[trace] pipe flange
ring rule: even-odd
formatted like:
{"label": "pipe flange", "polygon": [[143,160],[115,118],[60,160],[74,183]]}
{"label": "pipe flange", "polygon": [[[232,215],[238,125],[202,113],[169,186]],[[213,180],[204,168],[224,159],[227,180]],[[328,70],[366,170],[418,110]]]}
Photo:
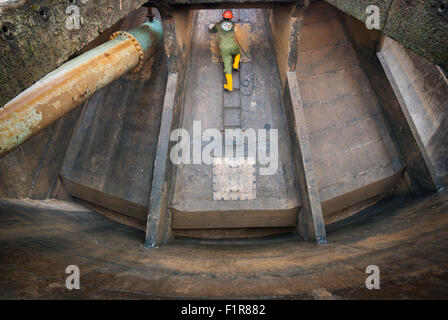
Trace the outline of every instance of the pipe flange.
{"label": "pipe flange", "polygon": [[119,36],[124,36],[131,40],[134,46],[137,50],[139,54],[139,61],[137,66],[131,71],[133,72],[137,72],[141,70],[143,66],[144,60],[144,53],[143,49],[140,44],[134,36],[127,32],[123,31],[116,31],[118,32],[114,32],[111,36],[110,39],[114,39],[118,37]]}

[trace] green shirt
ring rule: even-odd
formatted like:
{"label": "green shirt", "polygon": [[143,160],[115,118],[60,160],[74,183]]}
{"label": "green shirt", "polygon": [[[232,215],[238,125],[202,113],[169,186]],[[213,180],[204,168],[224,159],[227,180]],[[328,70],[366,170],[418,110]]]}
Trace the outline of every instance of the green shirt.
{"label": "green shirt", "polygon": [[219,46],[221,50],[221,51],[225,51],[235,49],[235,47],[238,48],[234,38],[235,34],[235,23],[229,20],[224,20],[215,24],[210,30],[210,31],[214,33],[218,33],[219,39]]}

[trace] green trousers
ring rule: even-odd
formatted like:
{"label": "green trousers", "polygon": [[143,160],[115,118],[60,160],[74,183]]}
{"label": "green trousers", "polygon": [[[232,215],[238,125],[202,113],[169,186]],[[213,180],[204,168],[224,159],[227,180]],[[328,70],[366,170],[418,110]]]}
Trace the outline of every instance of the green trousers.
{"label": "green trousers", "polygon": [[224,64],[224,73],[228,74],[232,74],[233,57],[239,54],[240,54],[240,50],[237,44],[231,45],[233,46],[220,47],[221,54]]}

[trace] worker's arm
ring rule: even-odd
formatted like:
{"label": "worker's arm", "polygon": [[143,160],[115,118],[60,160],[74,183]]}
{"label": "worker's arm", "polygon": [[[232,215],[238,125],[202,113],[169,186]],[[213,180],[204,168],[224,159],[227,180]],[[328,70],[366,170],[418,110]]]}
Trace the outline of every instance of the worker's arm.
{"label": "worker's arm", "polygon": [[211,33],[215,33],[218,32],[217,25],[216,23],[214,26],[209,29],[209,30]]}

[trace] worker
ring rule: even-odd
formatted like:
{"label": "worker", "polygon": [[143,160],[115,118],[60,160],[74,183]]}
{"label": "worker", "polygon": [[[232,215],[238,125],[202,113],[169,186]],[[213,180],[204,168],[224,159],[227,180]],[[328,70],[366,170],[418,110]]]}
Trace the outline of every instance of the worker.
{"label": "worker", "polygon": [[233,14],[231,10],[225,10],[223,14],[223,20],[217,23],[211,28],[210,27],[210,32],[214,33],[218,33],[219,39],[219,46],[224,64],[224,71],[227,83],[224,85],[224,89],[229,91],[233,91],[232,67],[236,70],[240,69],[239,68],[240,56],[241,58],[239,46],[235,40],[235,23],[231,19],[233,18]]}

